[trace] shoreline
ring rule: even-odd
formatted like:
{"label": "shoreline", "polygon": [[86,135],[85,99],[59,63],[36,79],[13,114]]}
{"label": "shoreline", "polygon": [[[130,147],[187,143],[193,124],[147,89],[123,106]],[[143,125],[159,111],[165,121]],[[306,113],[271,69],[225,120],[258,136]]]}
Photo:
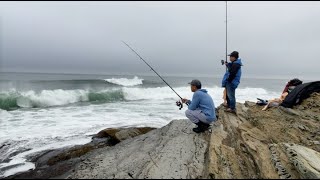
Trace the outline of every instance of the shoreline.
{"label": "shoreline", "polygon": [[36,168],[25,171],[16,173],[0,179],[9,179],[32,178],[45,178],[57,178],[59,179],[72,169],[76,164],[81,162],[88,153],[97,149],[109,146],[113,146],[124,140],[128,138],[131,138],[148,132],[156,128],[146,127],[140,127],[135,128],[131,127],[132,128],[108,128],[100,131],[99,133],[92,135],[92,139],[91,142],[81,145],[76,145],[68,147],[53,149],[45,150],[28,157],[26,162],[30,162],[34,164]]}

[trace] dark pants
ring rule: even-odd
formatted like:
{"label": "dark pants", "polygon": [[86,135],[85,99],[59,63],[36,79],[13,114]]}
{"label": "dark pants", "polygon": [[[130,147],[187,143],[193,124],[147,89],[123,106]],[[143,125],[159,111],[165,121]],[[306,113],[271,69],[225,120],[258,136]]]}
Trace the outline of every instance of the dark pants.
{"label": "dark pants", "polygon": [[227,103],[229,107],[233,110],[237,109],[236,108],[236,102],[235,93],[235,89],[232,84],[232,83],[227,82],[226,84],[227,94]]}

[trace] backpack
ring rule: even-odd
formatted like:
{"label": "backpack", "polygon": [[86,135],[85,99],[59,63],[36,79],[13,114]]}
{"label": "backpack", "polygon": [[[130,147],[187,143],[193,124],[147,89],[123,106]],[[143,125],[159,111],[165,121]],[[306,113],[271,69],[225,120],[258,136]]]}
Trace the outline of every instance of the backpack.
{"label": "backpack", "polygon": [[287,96],[281,104],[281,106],[288,108],[292,108],[294,106],[299,104],[305,99],[309,97],[310,97],[311,94],[315,92],[320,92],[320,81],[316,81],[312,82],[301,84],[294,88]]}
{"label": "backpack", "polygon": [[293,79],[289,81],[289,86],[297,86],[303,83],[302,81],[296,78]]}
{"label": "backpack", "polygon": [[288,92],[289,93],[288,91],[289,87],[289,86],[293,86],[294,87],[302,84],[303,82],[297,78],[293,78],[295,79],[291,79],[286,85],[282,93]]}

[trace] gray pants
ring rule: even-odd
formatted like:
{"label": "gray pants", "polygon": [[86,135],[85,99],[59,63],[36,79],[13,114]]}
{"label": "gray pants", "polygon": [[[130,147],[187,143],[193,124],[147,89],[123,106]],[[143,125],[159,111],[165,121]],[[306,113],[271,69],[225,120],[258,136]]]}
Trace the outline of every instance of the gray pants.
{"label": "gray pants", "polygon": [[197,123],[200,121],[202,121],[204,123],[209,124],[212,122],[208,122],[206,119],[206,117],[204,113],[200,110],[189,110],[189,109],[185,111],[185,114],[188,119],[192,122],[196,124]]}

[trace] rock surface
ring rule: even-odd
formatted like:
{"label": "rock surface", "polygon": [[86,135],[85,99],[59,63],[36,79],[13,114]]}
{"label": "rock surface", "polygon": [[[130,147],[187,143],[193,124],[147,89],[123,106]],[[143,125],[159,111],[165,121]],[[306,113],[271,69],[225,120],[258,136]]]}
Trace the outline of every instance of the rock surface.
{"label": "rock surface", "polygon": [[270,109],[265,112],[261,111],[262,107],[258,106],[251,102],[247,102],[244,104],[237,104],[237,110],[238,116],[224,112],[222,106],[219,110],[219,123],[212,130],[212,134],[210,140],[209,150],[208,177],[213,178],[279,178],[283,179],[298,178],[320,178],[320,158],[319,154],[320,150],[320,146],[316,143],[320,138],[320,110],[320,94],[315,93],[311,98],[305,100],[302,104],[291,109],[280,107]]}
{"label": "rock surface", "polygon": [[313,150],[305,147],[303,146],[291,144],[284,144],[288,156],[290,161],[295,167],[295,168],[299,173],[301,178],[308,179],[319,179],[320,177],[320,153]]}
{"label": "rock surface", "polygon": [[204,178],[205,164],[205,155],[207,151],[209,134],[208,132],[201,134],[195,134],[191,129],[196,126],[187,120],[174,120],[166,126],[160,129],[157,129],[133,139],[128,139],[112,147],[103,148],[91,153],[87,158],[76,167],[74,171],[67,178],[85,179],[90,178],[114,178],[118,179],[137,178],[150,178],[154,179],[161,178],[193,178]]}
{"label": "rock surface", "polygon": [[112,146],[126,139],[129,139],[146,133],[156,128],[143,127],[145,128],[133,128],[105,129],[94,135],[91,142],[87,144],[83,145],[79,145],[69,148],[65,148],[45,151],[36,156],[29,159],[29,161],[34,162],[36,166],[36,170],[31,170],[10,176],[5,179],[25,179],[23,178],[41,179],[54,178],[62,176],[67,172],[73,168],[76,164],[80,163],[88,152],[101,148],[108,146]]}

